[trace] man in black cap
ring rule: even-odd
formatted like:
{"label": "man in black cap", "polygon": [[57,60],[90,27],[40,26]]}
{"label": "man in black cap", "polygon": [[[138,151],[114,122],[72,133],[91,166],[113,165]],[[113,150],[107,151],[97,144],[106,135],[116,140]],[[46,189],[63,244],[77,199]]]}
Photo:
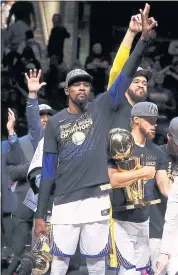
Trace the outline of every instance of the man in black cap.
{"label": "man in black cap", "polygon": [[152,76],[152,72],[149,70],[138,67],[133,80],[131,84],[128,88],[122,100],[115,110],[116,111],[112,113],[113,118],[110,127],[110,129],[117,128],[122,128],[130,131],[131,130],[130,119],[131,110],[134,104],[138,103],[139,102],[145,101],[147,97],[147,84],[149,80],[150,80]]}
{"label": "man in black cap", "polygon": [[[167,206],[167,199],[160,193],[158,189],[154,190],[161,199],[161,203],[160,204],[151,206],[150,217],[150,248],[152,265],[154,272],[156,269],[156,263],[160,252],[161,240],[163,232],[163,228],[165,219],[165,214]],[[175,118],[171,120],[168,130],[167,138],[168,138],[167,144],[162,145],[159,147],[163,150],[167,157],[169,163],[167,171],[170,180],[171,186],[175,177],[178,176],[178,117],[175,117]],[[166,274],[166,268],[163,268],[165,269],[161,271],[160,275],[162,275]]]}
{"label": "man in black cap", "polygon": [[167,168],[167,160],[159,147],[152,142],[155,136],[156,123],[158,115],[158,110],[155,104],[148,102],[141,102],[134,105],[131,111],[131,119],[132,131],[131,133],[135,142],[134,150],[131,156],[134,157],[141,157],[141,160],[144,164],[142,168],[122,172],[117,169],[117,166],[114,160],[109,160],[109,170],[110,182],[113,189],[113,192],[111,200],[112,206],[112,222],[111,231],[114,235],[115,248],[112,249],[117,251],[116,262],[116,266],[110,266],[120,270],[120,274],[140,274],[141,270],[149,269],[149,207],[145,207],[129,210],[120,211],[117,209],[127,204],[124,187],[128,186],[140,179],[148,181],[145,185],[144,196],[145,201],[155,198],[153,194],[155,185],[155,181],[161,193],[166,196],[168,192],[168,179],[166,170]]}
{"label": "man in black cap", "polygon": [[[121,98],[129,86],[134,76],[144,50],[146,48],[144,40],[150,36],[150,31],[157,23],[153,20],[151,26],[148,19],[149,9],[149,4],[144,14],[141,10],[142,18],[142,33],[141,38],[116,80],[108,91],[89,103],[88,99],[91,89],[92,77],[84,71],[79,69],[74,70],[68,73],[66,80],[66,85],[65,92],[69,99],[69,107],[63,110],[48,120],[45,132],[43,155],[42,180],[41,179],[35,226],[36,234],[46,233],[46,226],[44,221],[44,217],[46,213],[46,201],[48,200],[51,188],[55,181],[55,186],[54,201],[51,222],[53,226],[52,247],[53,258],[51,274],[56,274],[65,275],[69,264],[70,256],[74,254],[80,238],[80,251],[86,257],[87,267],[90,274],[105,275],[105,261],[104,257],[108,252],[108,236],[109,228],[108,223],[110,203],[108,192],[102,191],[102,186],[109,183],[107,167],[106,144],[106,137],[110,121],[110,115],[111,109],[116,107],[120,102]],[[35,75],[30,76],[35,80]]]}

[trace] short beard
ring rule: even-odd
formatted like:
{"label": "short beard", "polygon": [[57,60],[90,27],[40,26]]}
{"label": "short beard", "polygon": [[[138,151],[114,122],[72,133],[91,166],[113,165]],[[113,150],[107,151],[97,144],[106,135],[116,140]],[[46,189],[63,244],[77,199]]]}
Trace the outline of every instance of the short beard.
{"label": "short beard", "polygon": [[128,89],[127,92],[130,97],[132,100],[133,101],[136,103],[142,102],[146,100],[147,96],[147,93],[146,93],[142,96],[137,96],[132,90]]}
{"label": "short beard", "polygon": [[82,100],[76,99],[72,99],[71,97],[71,100],[81,111],[82,112],[86,111],[87,106],[88,102],[88,99],[87,98]]}
{"label": "short beard", "polygon": [[152,140],[155,138],[155,134],[154,136],[148,133],[145,129],[141,128],[140,127],[140,131],[143,136],[147,139]]}

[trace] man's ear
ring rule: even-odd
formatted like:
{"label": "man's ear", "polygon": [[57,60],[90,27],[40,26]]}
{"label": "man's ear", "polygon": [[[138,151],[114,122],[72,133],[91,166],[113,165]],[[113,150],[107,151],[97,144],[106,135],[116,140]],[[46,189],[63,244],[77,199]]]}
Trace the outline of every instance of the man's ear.
{"label": "man's ear", "polygon": [[139,123],[139,117],[133,117],[133,122],[138,125]]}
{"label": "man's ear", "polygon": [[69,93],[69,89],[67,88],[65,88],[65,93],[68,97]]}

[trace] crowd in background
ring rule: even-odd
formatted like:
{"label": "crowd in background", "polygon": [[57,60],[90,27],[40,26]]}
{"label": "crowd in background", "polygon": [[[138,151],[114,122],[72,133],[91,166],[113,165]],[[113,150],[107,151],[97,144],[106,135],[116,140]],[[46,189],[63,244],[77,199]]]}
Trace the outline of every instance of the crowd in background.
{"label": "crowd in background", "polygon": [[[29,72],[30,69],[42,69],[42,60],[49,60],[49,66],[47,70],[43,71],[42,80],[48,84],[42,88],[38,94],[39,104],[49,104],[53,110],[60,111],[68,105],[67,98],[64,92],[65,79],[67,74],[71,69],[82,68],[86,70],[94,79],[91,100],[106,90],[111,66],[113,61],[111,53],[103,54],[102,45],[98,42],[92,45],[91,52],[87,58],[83,67],[77,59],[70,69],[64,62],[64,43],[65,39],[70,39],[70,34],[64,26],[62,26],[60,14],[54,14],[52,18],[53,25],[47,46],[41,44],[35,39],[36,19],[34,8],[32,2],[28,1],[20,1],[15,3],[14,1],[5,1],[1,3],[2,21],[2,46],[1,69],[1,98],[2,104],[1,114],[2,119],[1,128],[1,140],[7,140],[8,134],[6,124],[7,124],[8,108],[10,108],[15,112],[16,118],[16,131],[18,138],[27,134],[28,130],[26,118],[26,105],[28,94],[27,82],[24,74]],[[166,44],[158,39],[156,31],[154,31],[151,43],[140,65],[145,69],[149,69],[153,71],[153,76],[148,85],[148,100],[154,103],[158,106],[159,114],[157,130],[155,141],[159,145],[165,143],[167,138],[167,129],[171,120],[178,115],[178,40],[173,40]]]}
{"label": "crowd in background", "polygon": [[[67,73],[71,69],[85,67],[86,71],[94,77],[94,83],[93,98],[105,90],[112,61],[113,53],[108,53],[106,57],[103,53],[102,45],[98,42],[93,45],[90,54],[86,59],[85,65],[83,67],[77,59],[70,69],[64,62],[63,58],[64,42],[65,38],[70,38],[70,35],[66,29],[61,23],[61,18],[59,14],[54,14],[52,19],[53,25],[47,47],[39,43],[34,37],[34,33],[36,29],[36,19],[33,5],[30,1],[26,1],[25,6],[22,0],[15,6],[13,1],[7,1],[1,4],[2,16],[2,38],[3,48],[1,65],[2,73],[2,117],[3,121],[7,121],[7,107],[15,108],[18,116],[18,127],[17,132],[19,136],[23,136],[27,131],[25,115],[25,105],[27,94],[27,87],[24,76],[24,73],[34,68],[40,69],[42,66],[41,62],[44,57],[49,61],[49,68],[43,72],[43,80],[48,83],[40,92],[39,97],[40,103],[47,103],[53,108],[57,110],[63,109],[67,103],[67,99],[63,91],[65,78]],[[156,30],[152,36],[152,42],[145,57],[142,59],[141,67],[150,69],[154,72],[153,77],[149,82],[149,92],[148,99],[158,105],[160,115],[158,123],[159,124],[156,141],[160,144],[164,143],[166,138],[166,131],[162,131],[163,127],[165,130],[171,118],[178,114],[176,110],[176,103],[178,99],[178,41],[174,40],[166,43],[157,38]],[[2,124],[1,139],[3,140],[7,138],[6,124]]]}

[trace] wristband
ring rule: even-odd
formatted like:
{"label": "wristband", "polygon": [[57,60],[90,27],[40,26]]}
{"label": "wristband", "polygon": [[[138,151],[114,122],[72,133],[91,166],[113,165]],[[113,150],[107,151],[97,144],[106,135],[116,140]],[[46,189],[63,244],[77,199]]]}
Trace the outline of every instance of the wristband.
{"label": "wristband", "polygon": [[8,137],[12,137],[16,136],[16,135],[15,131],[12,135],[8,135]]}

